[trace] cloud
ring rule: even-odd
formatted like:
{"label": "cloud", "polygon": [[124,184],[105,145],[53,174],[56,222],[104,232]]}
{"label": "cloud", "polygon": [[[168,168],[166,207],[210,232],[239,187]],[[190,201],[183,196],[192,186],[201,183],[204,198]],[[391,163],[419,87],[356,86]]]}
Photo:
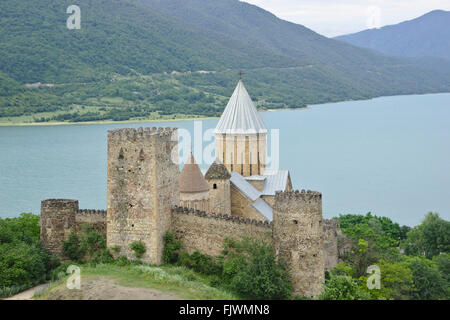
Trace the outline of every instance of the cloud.
{"label": "cloud", "polygon": [[[330,37],[343,34],[351,33],[366,29],[378,21],[381,26],[398,23],[406,20],[410,20],[436,9],[446,10],[450,10],[450,1],[446,0],[246,0],[244,1],[263,8],[271,12],[282,19],[301,24],[319,33]],[[379,17],[374,16],[378,11]]]}

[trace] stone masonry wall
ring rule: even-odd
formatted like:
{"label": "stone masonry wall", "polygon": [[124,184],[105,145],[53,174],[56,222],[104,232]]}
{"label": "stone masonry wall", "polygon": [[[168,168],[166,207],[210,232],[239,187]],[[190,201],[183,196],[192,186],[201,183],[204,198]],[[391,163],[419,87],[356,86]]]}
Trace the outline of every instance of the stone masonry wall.
{"label": "stone masonry wall", "polygon": [[119,254],[135,260],[134,253],[130,248],[130,244],[135,241],[142,241],[147,250],[142,259],[145,262],[157,264],[161,263],[163,247],[163,236],[170,226],[171,208],[179,203],[178,182],[179,170],[177,142],[178,144],[177,130],[170,128],[151,128],[140,129],[127,128],[108,131],[108,166],[107,197],[107,247],[118,247],[120,250]]}
{"label": "stone masonry wall", "polygon": [[323,240],[322,209],[322,196],[319,192],[307,191],[298,192],[298,190],[289,192],[276,191],[273,224],[273,242],[277,255],[286,261],[291,271],[292,280],[295,294],[307,297],[315,297],[321,292],[324,279]]}
{"label": "stone masonry wall", "polygon": [[238,240],[244,237],[249,237],[264,240],[270,243],[272,240],[272,223],[240,218],[234,216],[208,213],[180,207],[175,207],[172,212],[172,222],[171,231],[175,233],[175,237],[183,242],[184,248],[191,253],[197,250],[205,254],[216,256],[220,254],[223,248],[223,242],[226,237]]}
{"label": "stone masonry wall", "polygon": [[325,270],[331,270],[336,266],[339,261],[339,256],[338,239],[342,237],[342,234],[340,228],[339,221],[334,219],[332,220],[323,220],[323,250],[324,262]]}
{"label": "stone masonry wall", "polygon": [[83,224],[89,224],[104,237],[106,238],[106,210],[78,210],[75,214],[75,226],[74,230],[76,233],[80,233],[82,229]]}
{"label": "stone masonry wall", "polygon": [[41,201],[41,207],[40,226],[41,224],[40,238],[41,242],[51,253],[62,256],[63,250],[62,252],[63,241],[69,237],[70,233],[74,230],[76,223],[75,218],[75,214],[78,209],[78,200],[58,199],[49,199]]}
{"label": "stone masonry wall", "polygon": [[100,232],[102,236],[106,236],[106,210],[78,210],[78,200],[58,199],[49,199],[41,201],[41,214],[40,218],[41,232],[40,236],[41,242],[52,253],[63,257],[63,242],[68,238],[71,233],[80,233],[83,224],[87,223],[94,227],[94,229]]}

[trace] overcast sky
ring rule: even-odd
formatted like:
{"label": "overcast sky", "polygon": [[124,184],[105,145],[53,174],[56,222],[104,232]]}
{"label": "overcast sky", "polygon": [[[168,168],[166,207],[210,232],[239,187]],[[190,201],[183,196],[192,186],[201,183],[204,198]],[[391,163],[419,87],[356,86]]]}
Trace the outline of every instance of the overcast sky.
{"label": "overcast sky", "polygon": [[271,12],[282,19],[301,24],[323,35],[330,37],[360,31],[368,28],[394,24],[420,16],[430,11],[438,9],[450,11],[450,0],[245,0],[245,2],[251,3],[263,8]]}

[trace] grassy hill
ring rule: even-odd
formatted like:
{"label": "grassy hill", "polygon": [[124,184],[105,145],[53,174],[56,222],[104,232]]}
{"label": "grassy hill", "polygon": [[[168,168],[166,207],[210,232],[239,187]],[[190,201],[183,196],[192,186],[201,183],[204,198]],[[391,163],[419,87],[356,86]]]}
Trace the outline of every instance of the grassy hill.
{"label": "grassy hill", "polygon": [[371,29],[352,34],[337,37],[335,38],[356,46],[372,49],[392,55],[411,57],[429,56],[450,59],[450,38],[448,34],[450,27],[450,11],[435,10],[415,19],[397,24],[383,27],[379,29]]}
{"label": "grassy hill", "polygon": [[[321,36],[302,26],[284,21],[255,6],[235,0],[206,1],[202,0],[85,0],[81,3],[81,30],[66,29],[66,9],[72,1],[21,1],[5,0],[0,3],[0,113],[0,123],[23,122],[118,120],[139,119],[167,119],[197,116],[219,116],[236,83],[238,70],[244,70],[246,85],[259,108],[266,109],[291,107],[296,108],[310,104],[355,99],[364,99],[384,95],[442,92],[450,92],[450,62],[431,60],[393,58]],[[52,85],[29,88],[24,85],[37,82]]]}
{"label": "grassy hill", "polygon": [[194,300],[198,299],[203,300],[232,300],[239,299],[235,295],[222,289],[211,286],[209,278],[184,267],[166,266],[129,265],[122,267],[110,264],[99,264],[94,266],[90,265],[81,265],[82,276],[81,289],[69,290],[66,286],[68,275],[51,284],[45,291],[35,294],[35,299],[42,300],[157,300],[172,300],[177,299]]}

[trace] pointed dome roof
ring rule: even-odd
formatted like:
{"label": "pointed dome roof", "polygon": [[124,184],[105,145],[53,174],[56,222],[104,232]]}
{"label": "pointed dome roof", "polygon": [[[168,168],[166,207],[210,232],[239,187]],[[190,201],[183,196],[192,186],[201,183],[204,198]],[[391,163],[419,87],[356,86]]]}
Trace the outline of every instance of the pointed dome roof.
{"label": "pointed dome roof", "polygon": [[241,79],[239,81],[222,115],[214,132],[216,133],[229,134],[240,134],[263,133],[267,133],[267,129],[259,115],[256,108],[251,99]]}
{"label": "pointed dome roof", "polygon": [[209,180],[212,179],[224,179],[222,180],[230,179],[231,176],[224,164],[222,164],[219,160],[215,160],[211,165],[205,175],[205,179]]}
{"label": "pointed dome roof", "polygon": [[190,156],[184,165],[181,173],[179,177],[179,191],[182,192],[189,193],[206,192],[210,189],[208,184],[204,178],[202,173],[200,169],[196,163],[191,151]]}

